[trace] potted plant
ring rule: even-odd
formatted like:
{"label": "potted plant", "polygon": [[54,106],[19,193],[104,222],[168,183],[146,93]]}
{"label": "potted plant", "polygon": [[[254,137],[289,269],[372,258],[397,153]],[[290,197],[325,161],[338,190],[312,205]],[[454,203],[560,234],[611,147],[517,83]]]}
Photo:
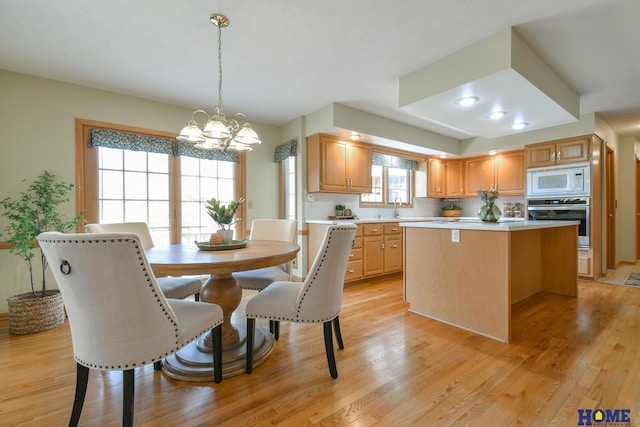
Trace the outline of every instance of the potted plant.
{"label": "potted plant", "polygon": [[[226,205],[222,204],[214,197],[207,201],[205,206],[208,214],[219,227],[219,231],[211,236],[210,241],[211,244],[227,244],[231,242],[233,235],[232,225],[241,221],[241,218],[237,218],[235,217],[237,210],[241,207],[245,200],[241,198],[237,201],[233,201]],[[213,236],[217,234],[218,238]]]}
{"label": "potted plant", "polygon": [[339,216],[343,216],[345,208],[345,205],[340,204],[336,204],[338,205],[335,205],[336,215]]}
{"label": "potted plant", "polygon": [[64,232],[74,228],[83,217],[83,213],[71,219],[64,219],[58,210],[60,205],[69,202],[68,193],[76,186],[55,180],[55,175],[45,170],[40,176],[30,183],[23,179],[28,188],[16,197],[6,197],[0,201],[0,206],[3,210],[2,215],[9,221],[0,236],[11,244],[10,252],[17,255],[25,262],[29,272],[31,291],[8,298],[9,314],[9,331],[15,334],[25,334],[38,332],[56,327],[63,323],[65,317],[63,301],[58,290],[47,290],[46,276],[47,262],[44,254],[40,251],[40,265],[42,278],[41,289],[36,290],[34,278],[34,259],[37,249],[36,238],[41,232],[50,231]]}
{"label": "potted plant", "polygon": [[462,210],[462,206],[461,206],[457,204],[447,203],[448,204],[444,204],[441,208],[442,215],[446,217],[459,217],[461,214]]}

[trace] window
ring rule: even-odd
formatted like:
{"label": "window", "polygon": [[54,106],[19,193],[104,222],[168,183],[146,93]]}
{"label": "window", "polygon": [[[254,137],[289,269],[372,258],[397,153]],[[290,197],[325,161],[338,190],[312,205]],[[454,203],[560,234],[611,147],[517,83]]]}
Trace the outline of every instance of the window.
{"label": "window", "polygon": [[296,188],[296,157],[291,156],[280,162],[281,166],[281,189],[282,193],[281,214],[281,218],[296,220],[296,201],[297,197]]}
{"label": "window", "polygon": [[413,201],[413,184],[414,172],[417,168],[417,162],[383,154],[377,153],[373,153],[372,158],[372,193],[362,194],[360,201],[362,206],[388,206],[393,205],[396,201],[404,205],[412,205]]}
{"label": "window", "polygon": [[[88,121],[77,119],[77,202],[78,210],[87,209],[86,218],[87,222],[123,222],[142,221],[148,223],[155,244],[182,243],[191,242],[215,231],[216,225],[208,216],[204,207],[205,201],[214,196],[226,203],[240,198],[241,178],[244,174],[244,154],[223,154],[224,160],[192,157],[196,156],[220,157],[220,152],[196,153],[191,146],[180,147],[171,134]],[[122,141],[108,142],[106,147],[99,140],[94,148],[88,145],[92,129],[102,130],[96,139],[104,138],[117,140],[120,135]],[[244,227],[237,227],[236,238],[244,238]],[[238,163],[227,159],[238,158]],[[240,215],[247,214],[244,209]]]}

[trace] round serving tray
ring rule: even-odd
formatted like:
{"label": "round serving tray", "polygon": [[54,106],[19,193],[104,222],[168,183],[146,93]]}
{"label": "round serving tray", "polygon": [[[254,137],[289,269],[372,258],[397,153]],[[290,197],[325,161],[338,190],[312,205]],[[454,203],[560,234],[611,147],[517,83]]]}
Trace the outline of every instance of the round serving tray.
{"label": "round serving tray", "polygon": [[230,243],[226,244],[213,245],[207,242],[195,242],[196,246],[201,250],[212,251],[220,251],[236,249],[242,248],[246,247],[248,242],[245,240],[232,240]]}

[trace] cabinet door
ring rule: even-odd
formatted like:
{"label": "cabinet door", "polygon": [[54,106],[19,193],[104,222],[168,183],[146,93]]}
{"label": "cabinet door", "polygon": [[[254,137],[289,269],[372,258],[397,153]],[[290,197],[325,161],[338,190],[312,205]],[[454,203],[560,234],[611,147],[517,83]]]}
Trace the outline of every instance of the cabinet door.
{"label": "cabinet door", "polygon": [[384,273],[384,262],[382,245],[383,245],[384,238],[381,234],[380,236],[370,236],[364,237],[363,272],[364,277],[382,274]]}
{"label": "cabinet door", "polygon": [[445,197],[445,172],[444,161],[437,159],[429,159],[428,163],[428,167],[427,188],[428,189],[427,196],[430,197],[436,197],[440,198]]}
{"label": "cabinet door", "polygon": [[371,163],[371,149],[367,146],[355,143],[350,143],[348,148],[347,169],[348,190],[359,194],[362,193],[372,193]]}
{"label": "cabinet door", "polygon": [[464,185],[464,163],[460,160],[450,160],[445,162],[445,187],[446,197],[451,197],[456,198],[465,196]]}
{"label": "cabinet door", "polygon": [[525,191],[525,175],[524,152],[518,152],[516,153],[508,153],[495,158],[496,174],[496,188],[501,196],[516,195],[524,195]]}
{"label": "cabinet door", "polygon": [[478,190],[489,190],[493,188],[495,184],[495,178],[494,174],[495,170],[493,157],[484,157],[482,158],[475,158],[466,160],[465,163],[466,178],[464,187],[466,196],[478,196],[476,192]]}
{"label": "cabinet door", "polygon": [[589,142],[588,138],[580,138],[580,139],[564,141],[556,144],[556,163],[559,164],[580,162],[589,160]]}
{"label": "cabinet door", "polygon": [[321,157],[322,166],[321,171],[321,185],[322,191],[328,191],[345,192],[347,189],[347,167],[349,155],[348,153],[349,145],[347,142],[336,140],[337,141],[322,138],[321,143],[321,148],[322,152]]}
{"label": "cabinet door", "polygon": [[402,269],[402,235],[389,235],[384,237],[384,272],[389,273],[403,270]]}
{"label": "cabinet door", "polygon": [[554,165],[555,163],[555,144],[539,144],[539,145],[528,147],[526,148],[526,152],[527,166],[532,168],[539,167]]}

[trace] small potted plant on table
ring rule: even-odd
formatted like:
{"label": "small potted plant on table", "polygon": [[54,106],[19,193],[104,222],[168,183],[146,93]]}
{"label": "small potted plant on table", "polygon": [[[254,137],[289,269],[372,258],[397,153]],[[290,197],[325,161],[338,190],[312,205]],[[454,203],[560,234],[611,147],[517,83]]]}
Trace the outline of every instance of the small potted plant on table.
{"label": "small potted plant on table", "polygon": [[462,211],[462,207],[460,205],[451,203],[446,203],[448,204],[444,204],[441,208],[442,216],[447,217],[458,217],[460,216]]}
{"label": "small potted plant on table", "polygon": [[83,217],[82,213],[71,219],[63,219],[58,210],[59,206],[69,201],[67,194],[76,186],[55,180],[55,175],[45,170],[37,179],[27,185],[27,189],[14,198],[10,196],[0,200],[0,206],[3,210],[2,215],[9,221],[0,236],[11,245],[10,252],[19,256],[25,263],[29,271],[31,291],[8,298],[9,318],[9,331],[14,334],[25,334],[34,333],[54,328],[62,324],[65,318],[64,305],[58,289],[47,289],[46,278],[47,260],[40,250],[42,283],[41,290],[35,289],[33,259],[38,248],[36,239],[39,234],[46,231],[66,232],[75,227]]}
{"label": "small potted plant on table", "polygon": [[230,227],[241,220],[241,218],[235,218],[235,214],[244,202],[244,198],[241,198],[237,201],[233,201],[226,205],[220,203],[216,198],[212,198],[206,202],[206,209],[209,216],[218,224],[219,228],[218,232],[211,235],[210,240],[210,244],[227,244],[231,243],[233,236],[233,231]]}

